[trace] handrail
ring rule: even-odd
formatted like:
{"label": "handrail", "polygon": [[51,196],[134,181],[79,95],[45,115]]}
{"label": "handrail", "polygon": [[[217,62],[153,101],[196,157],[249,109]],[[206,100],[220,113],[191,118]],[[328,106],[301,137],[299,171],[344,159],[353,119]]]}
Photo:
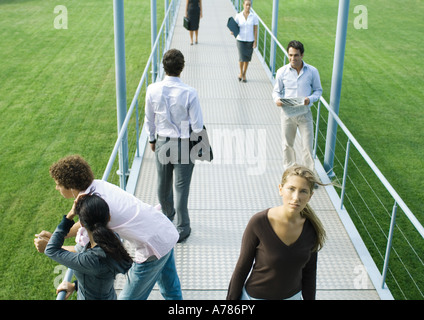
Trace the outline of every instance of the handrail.
{"label": "handrail", "polygon": [[149,68],[156,53],[158,46],[161,34],[165,28],[165,24],[174,1],[181,1],[179,0],[172,0],[171,4],[168,9],[166,13],[165,17],[157,36],[150,55],[143,73],[128,111],[119,133],[112,152],[102,178],[102,180],[107,180],[108,178],[123,138],[125,134],[134,109],[137,103],[138,98],[144,83],[147,77]]}
{"label": "handrail", "polygon": [[362,147],[345,125],[338,116],[331,108],[324,98],[320,96],[320,100],[335,120],[351,142],[352,142],[358,151],[382,183],[386,188],[396,202],[402,209],[421,236],[424,238],[424,228],[403,200],[392,186],[378,168]]}
{"label": "handrail", "polygon": [[[111,171],[121,144],[128,128],[128,125],[132,116],[134,109],[137,104],[137,100],[140,94],[142,88],[147,79],[149,69],[158,48],[160,39],[163,32],[171,11],[174,8],[179,4],[181,0],[171,0],[163,21],[161,26],[159,30],[150,55],[147,61],[146,66],[140,80],[124,121],[120,130],[118,136],[102,177],[102,180],[106,181],[109,177]],[[73,275],[73,270],[69,267],[66,272],[64,277],[64,281],[71,282]],[[62,291],[57,294],[56,300],[64,300],[66,295],[66,291]],[[171,24],[173,26],[175,25],[176,19],[177,14],[176,13]],[[168,28],[168,38],[170,34],[170,32]],[[137,134],[138,137],[138,131]]]}
{"label": "handrail", "polygon": [[[63,281],[71,282],[72,280],[73,274],[73,270],[69,268],[68,268],[65,274]],[[66,295],[66,291],[60,291],[57,295],[56,300],[65,300]]]}

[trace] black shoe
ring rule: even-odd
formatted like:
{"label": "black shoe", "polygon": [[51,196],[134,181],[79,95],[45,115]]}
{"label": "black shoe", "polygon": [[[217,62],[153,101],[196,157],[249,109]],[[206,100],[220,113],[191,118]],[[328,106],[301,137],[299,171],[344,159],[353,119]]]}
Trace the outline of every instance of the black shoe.
{"label": "black shoe", "polygon": [[178,243],[180,243],[184,241],[190,236],[190,232],[184,235],[181,235],[181,233],[177,242]]}

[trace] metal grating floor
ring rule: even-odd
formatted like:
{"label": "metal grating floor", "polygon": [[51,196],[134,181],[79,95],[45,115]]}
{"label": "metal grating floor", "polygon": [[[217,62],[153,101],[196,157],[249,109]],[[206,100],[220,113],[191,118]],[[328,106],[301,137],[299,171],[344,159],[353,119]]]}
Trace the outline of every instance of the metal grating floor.
{"label": "metal grating floor", "polygon": [[[214,152],[215,160],[211,163],[196,162],[190,192],[189,204],[192,232],[188,239],[175,247],[176,264],[182,286],[184,299],[225,299],[229,281],[238,257],[242,234],[250,217],[257,212],[269,207],[279,205],[281,201],[278,191],[278,184],[282,174],[282,159],[279,111],[271,99],[272,85],[255,53],[247,71],[247,83],[238,82],[238,58],[235,40],[226,27],[227,18],[235,13],[228,0],[204,0],[203,5],[203,18],[200,22],[199,44],[190,46],[189,35],[182,25],[185,2],[182,0],[171,46],[182,51],[185,57],[186,65],[181,76],[182,80],[198,90],[205,122]],[[324,248],[320,251],[318,260],[317,299],[380,299],[367,274],[363,275],[365,269],[325,189],[320,187],[315,193],[311,201],[312,206],[320,217],[327,231],[328,239]],[[156,171],[153,153],[147,145],[135,193],[142,201],[154,205],[158,203],[156,192]],[[154,289],[149,299],[162,299],[158,290]],[[117,291],[123,286],[124,276],[116,280]],[[232,143],[225,139],[228,135],[232,136]]]}

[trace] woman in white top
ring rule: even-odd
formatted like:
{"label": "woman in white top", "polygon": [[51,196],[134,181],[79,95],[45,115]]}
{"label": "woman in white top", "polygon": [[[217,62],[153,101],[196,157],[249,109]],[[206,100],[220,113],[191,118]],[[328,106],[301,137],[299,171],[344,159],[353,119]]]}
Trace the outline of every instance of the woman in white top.
{"label": "woman in white top", "polygon": [[259,21],[257,15],[250,11],[251,7],[251,0],[245,0],[243,4],[244,10],[236,15],[235,19],[240,29],[239,33],[237,37],[237,46],[239,54],[239,59],[240,73],[238,77],[239,81],[247,82],[246,77],[246,73],[248,66],[248,64],[251,60],[253,50],[257,45],[257,39],[258,27]]}

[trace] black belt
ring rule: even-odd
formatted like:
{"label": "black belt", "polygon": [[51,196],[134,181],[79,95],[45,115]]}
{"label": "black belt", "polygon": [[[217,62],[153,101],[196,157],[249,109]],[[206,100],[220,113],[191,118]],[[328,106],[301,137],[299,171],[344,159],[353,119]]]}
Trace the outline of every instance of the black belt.
{"label": "black belt", "polygon": [[178,138],[166,137],[158,135],[157,136],[157,140],[162,141],[174,141],[189,140],[189,138]]}

